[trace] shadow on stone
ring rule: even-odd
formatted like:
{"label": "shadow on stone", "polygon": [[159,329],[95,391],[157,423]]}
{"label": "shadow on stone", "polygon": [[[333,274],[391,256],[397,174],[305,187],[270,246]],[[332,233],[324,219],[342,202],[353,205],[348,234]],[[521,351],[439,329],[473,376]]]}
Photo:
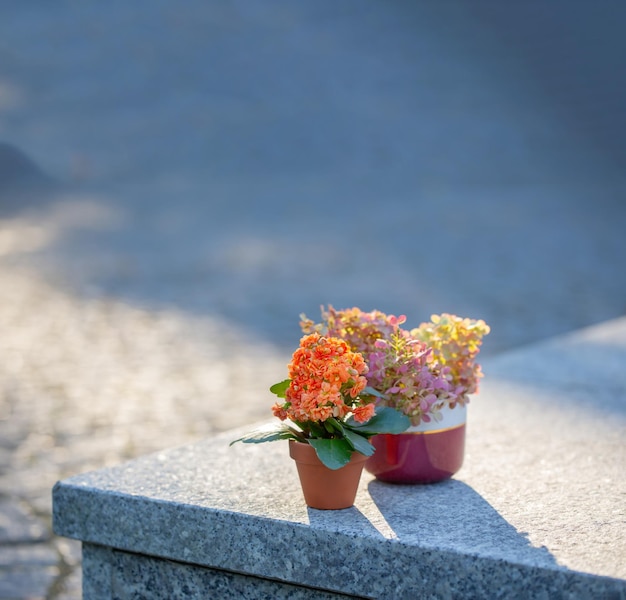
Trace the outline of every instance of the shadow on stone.
{"label": "shadow on stone", "polygon": [[307,507],[309,523],[311,526],[316,527],[339,531],[348,527],[356,532],[360,534],[365,534],[382,539],[386,536],[355,506],[349,508],[340,510],[318,510]]}
{"label": "shadow on stone", "polygon": [[389,526],[400,541],[463,554],[507,560],[511,562],[547,568],[558,567],[555,559],[546,547],[533,547],[525,534],[510,524],[470,486],[456,479],[450,479],[439,483],[428,485],[393,485],[374,480],[368,486],[369,493]]}

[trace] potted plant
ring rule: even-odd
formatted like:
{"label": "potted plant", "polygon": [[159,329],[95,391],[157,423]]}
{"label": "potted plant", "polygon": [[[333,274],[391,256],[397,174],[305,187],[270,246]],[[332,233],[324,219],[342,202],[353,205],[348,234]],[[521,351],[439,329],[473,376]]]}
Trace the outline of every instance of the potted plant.
{"label": "potted plant", "polygon": [[409,418],[388,406],[377,406],[372,402],[375,392],[367,387],[366,375],[368,368],[361,353],[351,350],[345,340],[315,332],[303,337],[288,366],[289,378],[274,385],[270,389],[279,399],[272,408],[274,415],[281,421],[276,426],[255,431],[231,442],[256,443],[289,439],[290,455],[295,461],[307,506],[320,509],[342,509],[353,505],[364,463],[376,450],[368,439],[378,433],[400,433],[409,426]]}
{"label": "potted plant", "polygon": [[301,326],[304,332],[317,331],[345,339],[351,348],[362,353],[368,365],[368,389],[375,394],[377,405],[395,408],[410,418],[411,426],[407,431],[397,435],[378,434],[370,441],[378,451],[366,462],[365,468],[381,480],[396,483],[427,483],[449,478],[461,468],[464,454],[467,403],[470,395],[477,392],[481,369],[475,361],[484,335],[490,332],[484,321],[461,318],[451,314],[433,315],[429,321],[410,331],[400,327],[407,319],[403,316],[387,315],[379,311],[364,312],[357,308],[336,310],[330,305],[327,310],[322,309],[322,323],[317,324],[302,315]]}

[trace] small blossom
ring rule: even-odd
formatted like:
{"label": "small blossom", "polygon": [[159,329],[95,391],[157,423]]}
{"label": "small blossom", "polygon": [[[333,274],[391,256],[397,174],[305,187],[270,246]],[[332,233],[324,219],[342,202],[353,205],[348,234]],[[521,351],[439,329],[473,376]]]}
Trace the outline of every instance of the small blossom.
{"label": "small blossom", "polygon": [[387,315],[379,311],[364,312],[357,308],[337,310],[330,305],[327,310],[322,308],[322,323],[316,324],[302,314],[301,326],[305,333],[320,332],[344,340],[350,350],[360,353],[367,363],[367,385],[386,396],[380,402],[397,409],[409,416],[413,424],[441,418],[440,409],[444,404],[454,408],[457,403],[462,405],[469,401],[468,395],[478,391],[478,380],[482,375],[480,366],[474,363],[483,336],[489,333],[489,327],[482,321],[463,319],[450,314],[432,315],[431,323],[423,324],[410,332],[400,327],[406,320],[405,316]]}
{"label": "small blossom", "polygon": [[364,423],[368,421],[374,416],[375,412],[375,404],[368,404],[356,407],[353,412],[355,420],[360,423]]}
{"label": "small blossom", "polygon": [[490,328],[484,321],[458,317],[454,315],[444,313],[440,315],[432,315],[430,323],[423,323],[417,328],[410,332],[413,336],[427,344],[432,350],[434,360],[448,368],[447,376],[452,386],[458,403],[462,405],[469,401],[468,395],[477,393],[479,380],[483,376],[480,365],[475,362],[476,357],[479,352],[483,337],[490,332]]}
{"label": "small blossom", "polygon": [[366,374],[368,369],[362,355],[349,349],[345,341],[338,338],[322,336],[317,331],[302,338],[298,349],[293,353],[292,360],[288,367],[290,382],[285,394],[285,403],[273,405],[273,414],[282,420],[290,419],[298,423],[311,421],[322,422],[332,417],[341,418],[358,410],[361,417],[370,414],[370,410],[359,410],[364,406],[364,402],[359,396],[367,384]]}

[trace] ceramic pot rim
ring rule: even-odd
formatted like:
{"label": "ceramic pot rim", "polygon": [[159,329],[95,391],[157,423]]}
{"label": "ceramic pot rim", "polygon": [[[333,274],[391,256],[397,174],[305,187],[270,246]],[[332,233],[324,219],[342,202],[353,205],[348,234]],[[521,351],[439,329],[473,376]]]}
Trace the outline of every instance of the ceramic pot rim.
{"label": "ceramic pot rim", "polygon": [[[327,468],[318,458],[314,448],[309,444],[300,442],[296,440],[290,439],[289,442],[289,451],[290,457],[298,462],[309,464],[319,465],[320,467]],[[358,452],[354,451],[352,454],[351,459],[345,466],[366,461],[368,457]]]}
{"label": "ceramic pot rim", "polygon": [[467,420],[467,405],[457,405],[454,409],[444,406],[441,411],[443,418],[441,421],[437,421],[423,422],[416,426],[409,427],[404,433],[409,434],[426,434],[439,433],[461,427],[465,425]]}

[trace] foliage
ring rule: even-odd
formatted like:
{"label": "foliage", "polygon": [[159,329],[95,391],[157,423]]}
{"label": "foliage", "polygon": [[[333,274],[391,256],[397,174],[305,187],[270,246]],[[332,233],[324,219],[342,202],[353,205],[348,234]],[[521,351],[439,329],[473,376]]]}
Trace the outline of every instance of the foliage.
{"label": "foliage", "polygon": [[330,306],[326,309],[322,308],[322,322],[317,324],[302,314],[300,324],[305,333],[314,331],[338,337],[346,341],[351,350],[361,352],[368,366],[366,376],[371,397],[376,404],[396,408],[410,418],[414,426],[424,421],[441,420],[440,409],[445,405],[451,407],[468,402],[468,394],[477,393],[478,380],[482,375],[480,368],[475,362],[483,336],[489,333],[489,327],[481,320],[462,319],[450,314],[432,315],[430,323],[423,323],[417,328],[409,331],[400,327],[406,320],[404,314],[398,317],[377,311],[365,312],[358,308],[337,310]]}
{"label": "foliage", "polygon": [[474,320],[445,313],[439,315],[431,315],[431,322],[423,323],[417,328],[410,331],[412,335],[432,348],[433,360],[448,367],[457,402],[462,405],[469,401],[468,395],[477,393],[479,380],[483,376],[480,365],[475,362],[476,357],[479,352],[483,337],[490,332],[489,326],[482,320]]}
{"label": "foliage", "polygon": [[271,430],[265,429],[250,433],[232,442],[257,443],[282,439],[292,439],[312,445],[322,463],[332,470],[346,465],[354,451],[369,456],[376,450],[367,439],[377,433],[402,433],[409,425],[408,418],[390,407],[373,405],[377,392],[368,388],[365,375],[368,369],[361,353],[352,351],[344,340],[314,332],[302,338],[298,349],[294,352],[288,368],[289,378],[274,385],[269,390],[281,399],[271,408],[274,414],[282,422]]}

